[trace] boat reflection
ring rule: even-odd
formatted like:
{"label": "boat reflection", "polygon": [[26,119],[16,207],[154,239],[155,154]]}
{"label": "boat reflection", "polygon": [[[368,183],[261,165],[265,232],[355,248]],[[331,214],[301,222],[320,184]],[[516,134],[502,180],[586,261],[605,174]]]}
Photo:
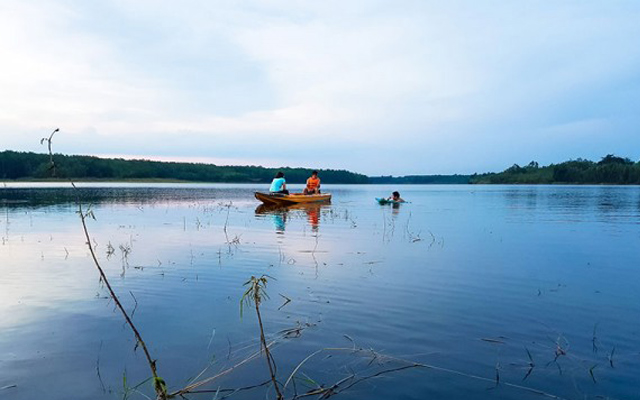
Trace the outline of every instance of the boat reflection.
{"label": "boat reflection", "polygon": [[288,219],[305,217],[314,232],[318,230],[320,223],[322,209],[330,207],[330,205],[325,203],[309,203],[307,204],[296,204],[287,206],[271,205],[260,204],[255,211],[256,215],[271,215],[273,219],[274,225],[277,233],[284,233]]}

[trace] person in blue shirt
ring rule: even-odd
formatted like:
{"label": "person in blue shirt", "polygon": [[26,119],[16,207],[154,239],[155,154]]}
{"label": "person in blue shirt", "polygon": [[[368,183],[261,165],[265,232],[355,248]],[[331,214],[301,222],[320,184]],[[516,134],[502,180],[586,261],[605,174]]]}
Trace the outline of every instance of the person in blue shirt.
{"label": "person in blue shirt", "polygon": [[289,192],[286,188],[286,183],[283,172],[278,172],[272,182],[269,191],[272,193],[289,194]]}

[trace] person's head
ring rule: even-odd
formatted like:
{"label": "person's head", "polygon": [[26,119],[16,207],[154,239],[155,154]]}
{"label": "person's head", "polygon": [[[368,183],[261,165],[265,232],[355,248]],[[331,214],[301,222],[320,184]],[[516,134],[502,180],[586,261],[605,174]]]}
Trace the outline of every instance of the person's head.
{"label": "person's head", "polygon": [[317,177],[318,173],[318,172],[319,171],[315,170],[313,171],[312,172],[312,176]]}
{"label": "person's head", "polygon": [[393,198],[395,199],[399,199],[400,197],[400,193],[398,191],[394,191],[392,194]]}
{"label": "person's head", "polygon": [[284,173],[280,171],[275,175],[275,178],[282,178],[284,177]]}

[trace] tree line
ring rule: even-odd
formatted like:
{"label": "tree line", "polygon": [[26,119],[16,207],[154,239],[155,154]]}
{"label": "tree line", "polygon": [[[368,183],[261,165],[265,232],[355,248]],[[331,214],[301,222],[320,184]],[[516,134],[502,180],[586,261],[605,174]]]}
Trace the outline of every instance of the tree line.
{"label": "tree line", "polygon": [[533,161],[525,166],[514,165],[499,173],[473,174],[470,179],[470,183],[475,184],[595,184],[640,184],[640,162],[635,162],[628,158],[610,154],[601,158],[601,160],[596,162],[579,158],[561,163],[541,167],[537,162]]}
{"label": "tree line", "polygon": [[456,174],[454,175],[411,175],[395,177],[393,176],[375,176],[369,177],[369,183],[376,184],[469,184],[471,175],[460,175]]}
{"label": "tree line", "polygon": [[[635,162],[628,158],[608,154],[597,162],[579,158],[561,163],[542,166],[533,161],[524,166],[515,164],[501,172],[467,175],[412,175],[396,177],[390,176],[368,176],[344,170],[323,169],[319,170],[323,183],[350,184],[535,184],[563,183],[568,184],[640,184],[640,162]],[[55,154],[55,177],[59,179],[98,180],[167,180],[201,182],[242,183],[270,183],[277,171],[284,172],[288,183],[304,183],[311,173],[310,168],[269,168],[258,166],[219,166],[211,164],[166,162],[143,160],[108,159],[89,156]],[[46,180],[52,177],[50,156],[46,154],[5,150],[0,153],[0,180]]]}
{"label": "tree line", "polygon": [[[201,182],[244,183],[270,183],[277,171],[283,171],[289,183],[304,183],[310,175],[312,170],[308,168],[269,168],[258,166],[219,166],[211,164],[166,162],[143,160],[108,159],[90,156],[54,154],[55,164],[55,177],[59,179],[132,180],[171,180]],[[30,152],[19,152],[7,150],[0,152],[0,179],[9,180],[40,180],[51,179],[52,173],[49,155]],[[319,169],[323,183],[346,183],[350,184],[369,183],[368,176],[343,170]]]}

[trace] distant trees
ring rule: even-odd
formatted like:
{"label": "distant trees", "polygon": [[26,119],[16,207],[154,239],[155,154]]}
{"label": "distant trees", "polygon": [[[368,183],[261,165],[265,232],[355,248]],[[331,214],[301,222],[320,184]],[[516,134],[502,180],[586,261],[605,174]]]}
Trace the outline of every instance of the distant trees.
{"label": "distant trees", "polygon": [[635,163],[628,158],[626,158],[618,157],[612,154],[609,154],[604,157],[597,163],[600,165],[614,164],[625,165],[632,165]]}
{"label": "distant trees", "polygon": [[595,165],[592,161],[578,159],[574,161],[568,161],[557,165],[553,167],[553,180],[556,182],[586,182],[590,179],[587,178],[587,171],[592,170]]}
{"label": "distant trees", "polygon": [[[368,183],[391,184],[544,184],[557,183],[580,184],[640,184],[640,164],[628,158],[609,154],[597,162],[579,158],[561,163],[541,167],[536,161],[531,161],[525,166],[514,164],[502,172],[468,175],[411,175],[398,177],[388,176],[371,177],[343,170],[319,170],[323,183],[364,184]],[[73,156],[56,154],[56,178],[111,180],[157,179],[202,182],[245,183],[269,183],[277,171],[283,171],[289,183],[304,183],[310,174],[312,169],[287,167],[278,169],[255,166],[220,166],[207,164],[164,162],[141,160],[107,159],[90,156]],[[49,155],[26,152],[7,151],[0,152],[0,179],[19,180],[45,180],[51,177],[51,166]]]}
{"label": "distant trees", "polygon": [[468,184],[470,181],[471,175],[455,175],[412,175],[396,177],[390,176],[381,176],[369,177],[369,183],[376,184]]}
{"label": "distant trees", "polygon": [[521,184],[556,183],[583,184],[640,184],[640,163],[634,163],[631,159],[608,154],[598,162],[581,159],[571,160],[558,164],[541,167],[534,160],[525,167],[521,167],[516,164],[500,173],[483,174],[472,176],[471,183],[488,183],[492,184],[499,183],[506,184],[510,183]]}
{"label": "distant trees", "polygon": [[[147,179],[161,179],[206,182],[249,183],[269,183],[277,171],[283,170],[289,183],[304,183],[311,173],[311,169],[301,168],[285,168],[279,169],[254,166],[219,166],[207,164],[164,162],[141,160],[107,159],[89,156],[72,156],[56,154],[56,177],[61,178],[118,180]],[[8,151],[0,152],[0,179],[47,179],[51,177],[49,156],[44,154]],[[368,183],[368,176],[343,170],[320,170],[323,183]]]}

